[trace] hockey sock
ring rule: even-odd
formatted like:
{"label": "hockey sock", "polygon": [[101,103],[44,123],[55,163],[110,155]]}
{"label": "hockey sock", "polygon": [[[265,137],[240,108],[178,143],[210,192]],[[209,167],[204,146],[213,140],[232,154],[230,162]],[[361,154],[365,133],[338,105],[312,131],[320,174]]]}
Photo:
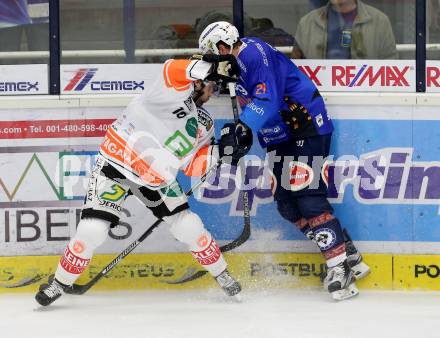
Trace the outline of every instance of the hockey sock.
{"label": "hockey sock", "polygon": [[301,218],[301,219],[295,222],[295,224],[297,227],[309,240],[314,241],[314,236],[313,231],[310,226],[308,222],[305,218]]}
{"label": "hockey sock", "polygon": [[60,260],[54,278],[64,285],[72,285],[80,275],[88,266],[93,255],[94,250],[103,243],[107,236],[110,223],[103,220],[91,218],[85,218],[80,221],[76,234],[69,243],[66,248],[63,255]]}
{"label": "hockey sock", "polygon": [[318,216],[308,220],[310,226],[313,231],[315,241],[320,249],[325,258],[328,267],[333,267],[346,260],[346,253],[343,232],[338,219],[328,212],[326,212]]}
{"label": "hockey sock", "polygon": [[200,236],[197,241],[197,248],[190,250],[193,256],[203,267],[215,277],[221,274],[226,268],[226,263],[218,245],[209,232],[205,230],[205,233]]}
{"label": "hockey sock", "polygon": [[204,227],[203,223],[198,215],[187,209],[172,216],[166,218],[167,223],[171,224],[170,231],[176,239],[188,245],[189,249],[196,260],[211,274],[215,277],[217,276],[226,269],[227,265],[218,245],[209,232]]}

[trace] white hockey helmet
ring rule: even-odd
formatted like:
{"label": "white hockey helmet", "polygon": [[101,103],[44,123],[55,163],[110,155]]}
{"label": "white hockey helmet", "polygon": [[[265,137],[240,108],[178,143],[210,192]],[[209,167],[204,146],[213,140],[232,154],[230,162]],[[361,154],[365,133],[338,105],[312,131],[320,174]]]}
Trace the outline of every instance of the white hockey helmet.
{"label": "white hockey helmet", "polygon": [[217,43],[221,41],[230,47],[232,52],[233,44],[239,40],[239,33],[236,27],[228,22],[224,21],[219,21],[211,24],[206,27],[201,34],[199,38],[199,48],[202,52],[204,54],[211,52],[219,56],[219,51],[217,45]]}

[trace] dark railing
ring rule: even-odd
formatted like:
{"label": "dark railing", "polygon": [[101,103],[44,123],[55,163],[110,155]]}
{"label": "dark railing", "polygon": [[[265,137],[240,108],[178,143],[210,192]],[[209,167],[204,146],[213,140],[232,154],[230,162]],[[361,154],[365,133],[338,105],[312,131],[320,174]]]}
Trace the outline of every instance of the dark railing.
{"label": "dark railing", "polygon": [[426,65],[426,0],[416,0],[416,60],[416,92],[426,92],[426,71],[425,73]]}
{"label": "dark railing", "polygon": [[50,53],[49,64],[49,93],[55,95],[60,94],[60,61],[61,57],[60,38],[60,15],[59,0],[50,0],[49,3],[49,46]]}

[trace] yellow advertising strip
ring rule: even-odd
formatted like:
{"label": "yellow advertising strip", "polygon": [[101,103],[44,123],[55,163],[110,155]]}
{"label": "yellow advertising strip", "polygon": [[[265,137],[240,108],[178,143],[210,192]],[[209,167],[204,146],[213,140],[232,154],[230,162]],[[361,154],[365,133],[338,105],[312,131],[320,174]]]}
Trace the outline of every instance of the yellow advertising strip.
{"label": "yellow advertising strip", "polygon": [[440,255],[399,255],[394,257],[394,289],[402,290],[407,289],[430,290],[440,290]]}
{"label": "yellow advertising strip", "polygon": [[[190,282],[178,283],[182,279],[201,269],[194,260],[190,254],[182,253],[171,253],[169,254],[131,254],[119,263],[110,273],[94,286],[93,290],[152,289],[179,289],[215,287],[216,283],[209,274]],[[325,269],[325,264],[320,254],[268,253],[234,253],[226,255],[231,273],[239,279],[244,288],[285,288],[320,287],[320,275]],[[23,292],[36,292],[40,284],[46,281],[49,275],[54,274],[59,260],[59,256],[26,256],[24,257],[0,257],[0,293]],[[365,261],[373,269],[369,277],[358,283],[359,288],[370,289],[393,289],[393,255],[365,255]],[[114,255],[96,255],[91,264],[78,281],[78,283],[85,283],[89,280],[114,258]]]}
{"label": "yellow advertising strip", "polygon": [[368,276],[361,280],[356,283],[357,287],[363,289],[372,289],[391,290],[393,286],[393,255],[389,254],[362,254],[365,263],[370,266],[371,272]]}

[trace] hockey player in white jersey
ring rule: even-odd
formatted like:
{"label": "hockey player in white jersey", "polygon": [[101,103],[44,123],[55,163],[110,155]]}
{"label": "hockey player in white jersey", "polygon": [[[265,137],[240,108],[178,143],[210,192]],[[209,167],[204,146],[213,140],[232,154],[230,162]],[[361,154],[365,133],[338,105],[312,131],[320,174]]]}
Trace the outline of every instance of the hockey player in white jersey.
{"label": "hockey player in white jersey", "polygon": [[[224,147],[231,146],[236,150],[236,144],[232,144],[234,137],[223,132],[219,145],[211,144],[214,130],[213,121],[207,112],[199,106],[208,100],[213,90],[213,82],[201,82],[217,68],[210,63],[199,60],[168,60],[163,66],[162,74],[145,91],[142,95],[133,100],[108,130],[100,147],[95,167],[92,171],[79,225],[76,233],[67,246],[60,260],[52,283],[41,287],[35,298],[40,305],[47,306],[62,295],[65,288],[72,285],[89,264],[95,250],[106,240],[109,228],[118,224],[122,207],[127,196],[132,193],[148,207],[155,216],[164,220],[170,227],[170,231],[176,239],[186,244],[196,260],[215,278],[227,295],[233,296],[241,292],[241,286],[228,272],[226,263],[217,243],[205,227],[200,217],[189,209],[187,198],[176,179],[179,169],[189,176],[202,176],[224,153]],[[241,148],[240,154],[245,154]]]}

